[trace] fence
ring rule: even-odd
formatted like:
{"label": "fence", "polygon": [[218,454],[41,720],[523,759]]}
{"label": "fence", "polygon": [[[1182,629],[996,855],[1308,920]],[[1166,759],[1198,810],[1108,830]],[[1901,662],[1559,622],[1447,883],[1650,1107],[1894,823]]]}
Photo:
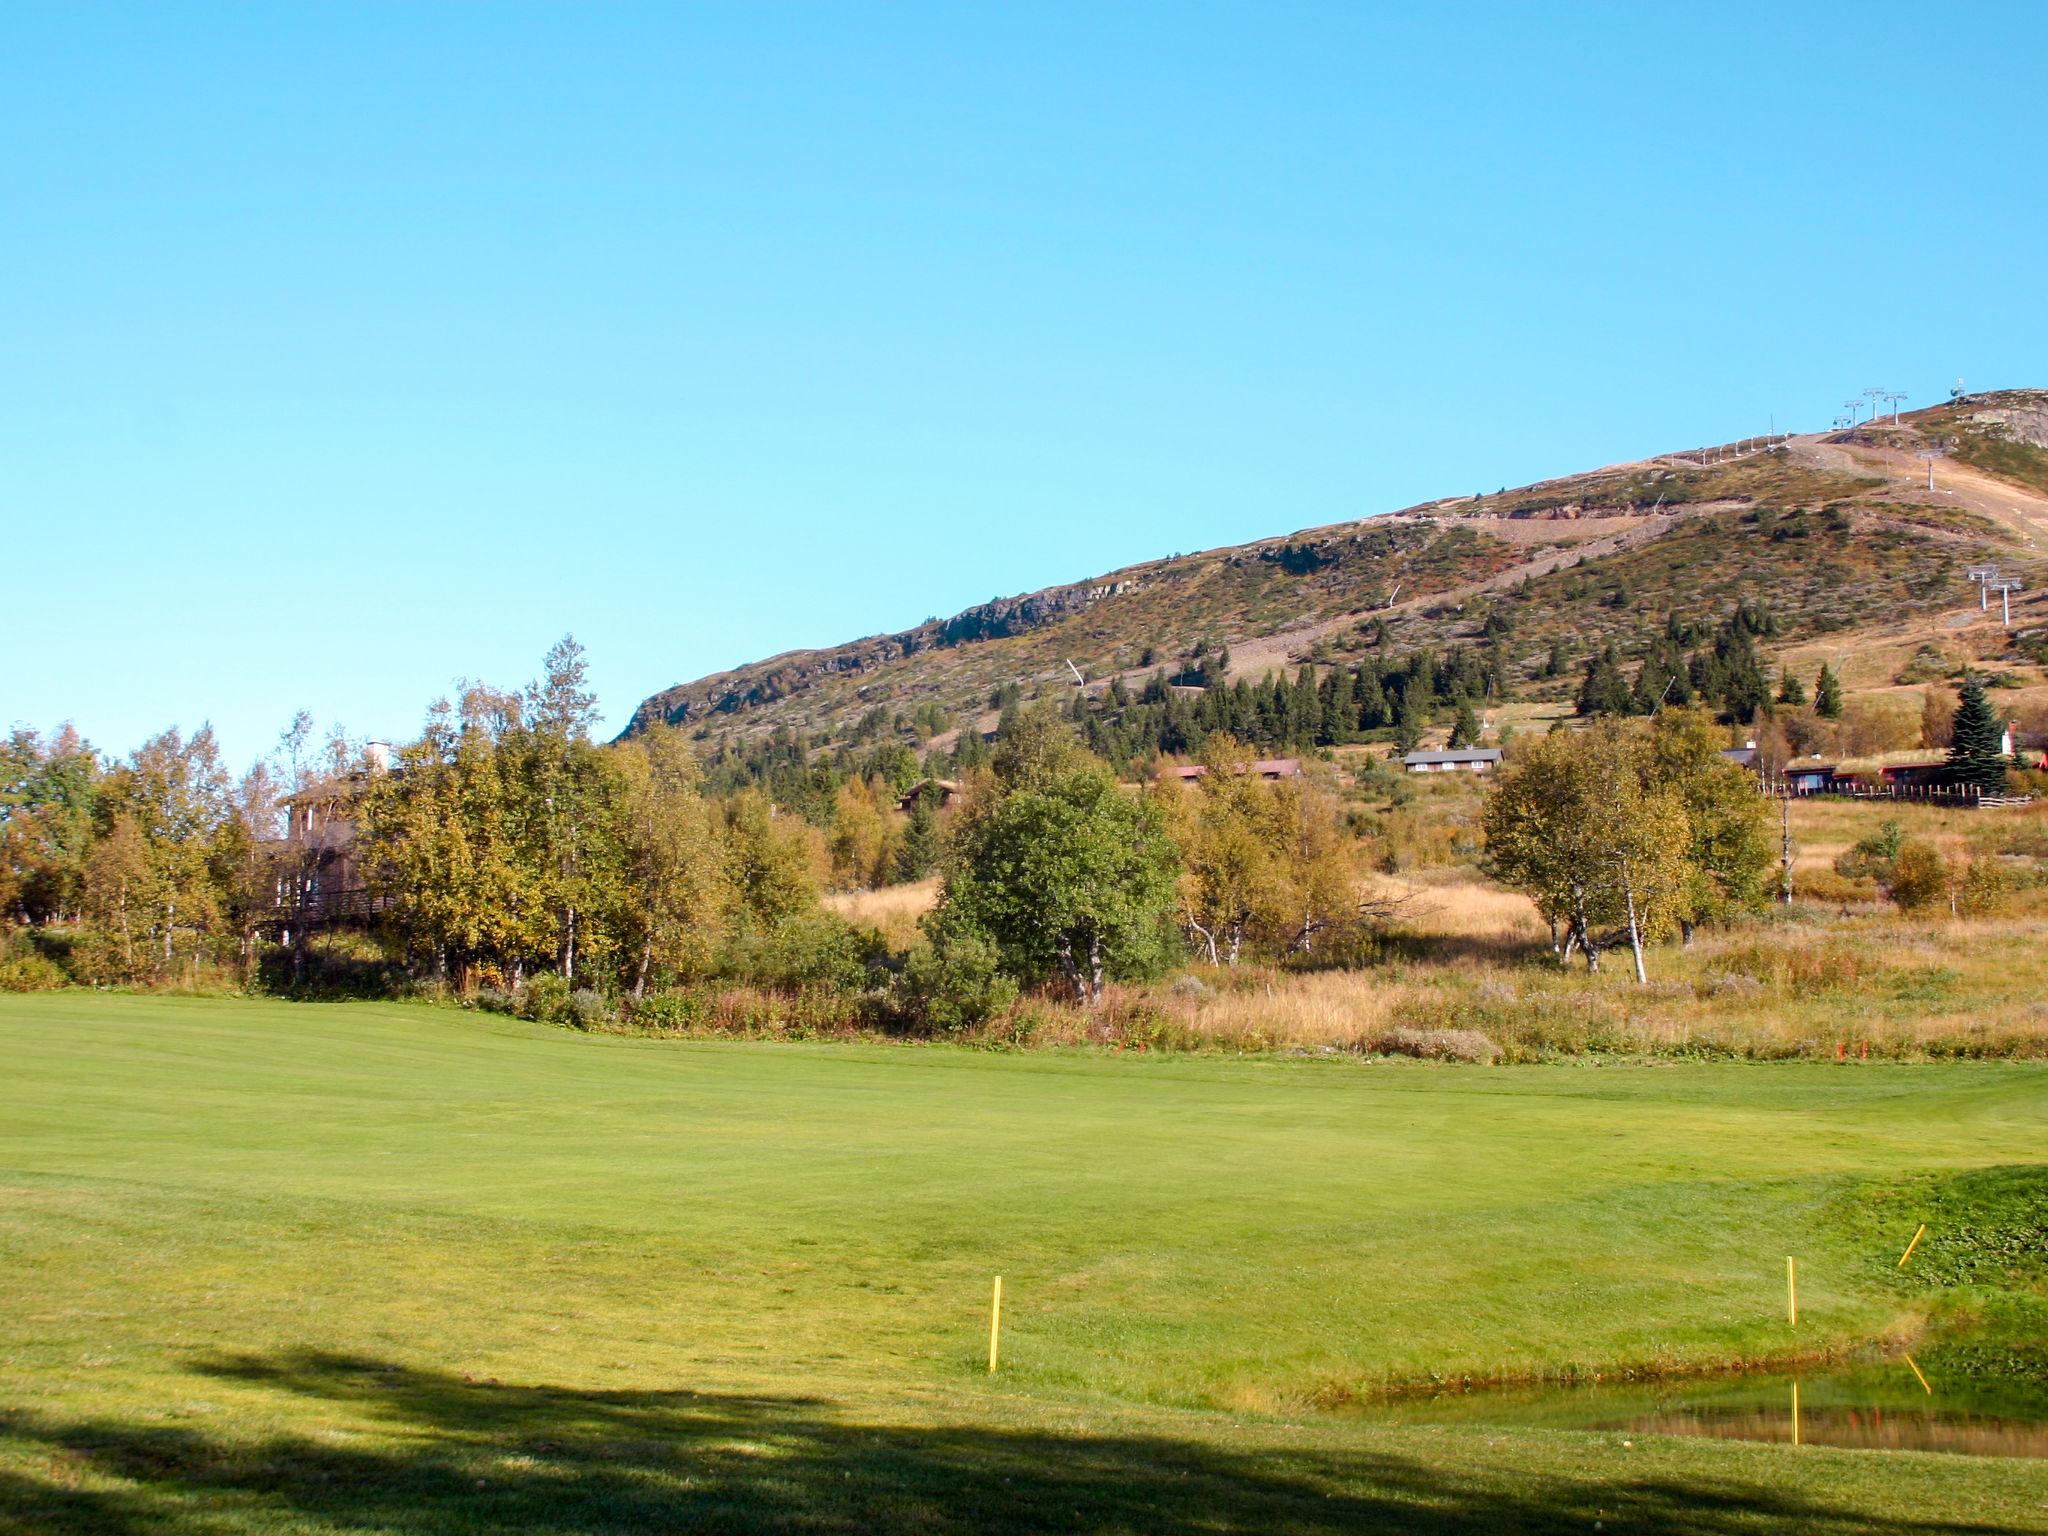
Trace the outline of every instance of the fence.
{"label": "fence", "polygon": [[1831,779],[1819,784],[1806,784],[1783,778],[1760,780],[1760,792],[1772,798],[1806,798],[1829,797],[1879,801],[1920,803],[1955,809],[1992,809],[2017,807],[2032,803],[2033,796],[1988,795],[1976,786],[1952,786],[1876,784],[1850,779]]}

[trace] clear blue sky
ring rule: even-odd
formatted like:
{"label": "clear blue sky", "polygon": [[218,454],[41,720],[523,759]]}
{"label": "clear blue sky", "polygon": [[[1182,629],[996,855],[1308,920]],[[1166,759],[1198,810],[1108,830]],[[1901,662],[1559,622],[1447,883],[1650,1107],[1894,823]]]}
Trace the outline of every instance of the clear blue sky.
{"label": "clear blue sky", "polygon": [[1867,384],[1937,400],[1961,373],[1973,387],[2048,383],[2048,172],[2039,151],[2048,76],[2048,6],[1414,7],[1094,4],[994,6],[11,5],[0,10],[0,545],[7,599],[0,724],[74,721],[106,749],[211,718],[238,764],[263,752],[299,705],[362,736],[404,736],[456,676],[520,682],[565,630],[586,643],[611,726],[659,686],[784,649],[838,641],[1158,554],[1266,535],[1778,426],[1820,427]]}

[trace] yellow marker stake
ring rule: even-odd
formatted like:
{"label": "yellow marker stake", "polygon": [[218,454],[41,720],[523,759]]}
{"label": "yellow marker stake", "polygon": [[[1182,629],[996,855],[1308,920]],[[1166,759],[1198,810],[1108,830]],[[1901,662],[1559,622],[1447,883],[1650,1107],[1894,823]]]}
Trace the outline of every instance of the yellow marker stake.
{"label": "yellow marker stake", "polygon": [[1788,1308],[1789,1323],[1792,1327],[1797,1327],[1798,1315],[1796,1281],[1796,1260],[1791,1256],[1787,1256]]}
{"label": "yellow marker stake", "polygon": [[1928,1395],[1933,1395],[1931,1386],[1910,1355],[1906,1354],[1903,1358]]}
{"label": "yellow marker stake", "polygon": [[991,1374],[997,1372],[1002,1296],[1002,1278],[997,1275],[994,1280],[989,1343],[988,1369]]}
{"label": "yellow marker stake", "polygon": [[1925,1223],[1921,1223],[1916,1233],[1907,1246],[1896,1267],[1902,1269],[1928,1228]]}
{"label": "yellow marker stake", "polygon": [[1791,1409],[1792,1413],[1791,1432],[1791,1442],[1796,1447],[1802,1444],[1799,1384],[1795,1378],[1791,1386]]}

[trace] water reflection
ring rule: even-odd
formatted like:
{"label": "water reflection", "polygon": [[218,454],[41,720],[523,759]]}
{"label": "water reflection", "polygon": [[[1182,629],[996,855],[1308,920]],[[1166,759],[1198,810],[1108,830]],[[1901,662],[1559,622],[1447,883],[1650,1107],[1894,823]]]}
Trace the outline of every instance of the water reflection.
{"label": "water reflection", "polygon": [[[1798,1443],[1861,1449],[1915,1450],[2009,1457],[2048,1457],[2048,1426],[2011,1420],[1877,1407],[1820,1410],[1804,1404],[1798,1418]],[[1794,1442],[1794,1416],[1789,1406],[1781,1408],[1672,1407],[1585,1427],[1624,1430],[1633,1432],[1765,1441]]]}
{"label": "water reflection", "polygon": [[1404,1422],[1532,1426],[1707,1437],[1879,1450],[1909,1450],[1992,1456],[2048,1458],[2048,1382],[1950,1378],[1899,1357],[1796,1378],[1789,1375],[1753,1375],[1660,1382],[1469,1391],[1398,1401],[1368,1410],[1370,1416]]}

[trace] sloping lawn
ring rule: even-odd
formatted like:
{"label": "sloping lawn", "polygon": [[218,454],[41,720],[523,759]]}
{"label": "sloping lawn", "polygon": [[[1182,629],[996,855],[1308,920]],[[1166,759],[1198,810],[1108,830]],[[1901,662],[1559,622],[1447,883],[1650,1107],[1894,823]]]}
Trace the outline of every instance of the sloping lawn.
{"label": "sloping lawn", "polygon": [[[0,1530],[203,1532],[794,1529],[1590,1530],[1911,1530],[2048,1527],[2040,1464],[1478,1428],[1376,1427],[1328,1410],[1391,1383],[1794,1359],[1914,1326],[1931,1297],[1889,1282],[1877,1246],[1910,1238],[1845,1197],[1866,1184],[2048,1159],[2048,1068],[2042,1065],[1458,1067],[1309,1060],[979,1053],[937,1047],[724,1045],[595,1038],[415,1005],[314,1005],[64,994],[0,999]],[[985,1374],[988,1290],[1005,1276],[1004,1369]],[[1784,1323],[1784,1255],[1801,1259],[1800,1328]]]}

